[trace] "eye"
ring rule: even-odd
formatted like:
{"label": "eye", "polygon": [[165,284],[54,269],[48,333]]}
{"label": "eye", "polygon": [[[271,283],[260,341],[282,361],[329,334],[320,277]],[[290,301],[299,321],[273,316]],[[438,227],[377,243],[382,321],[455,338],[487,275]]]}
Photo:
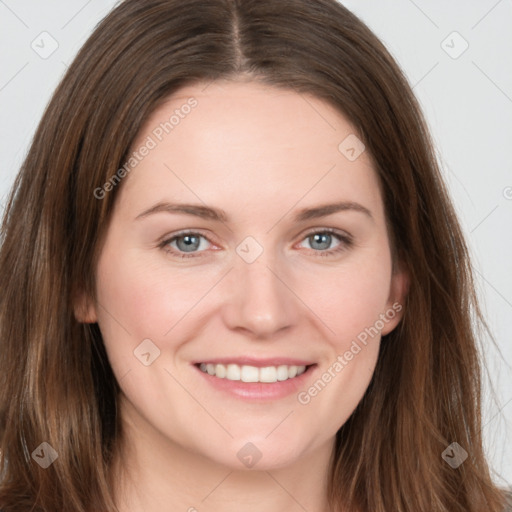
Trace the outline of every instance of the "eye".
{"label": "eye", "polygon": [[208,246],[209,242],[207,238],[201,234],[196,232],[181,232],[163,241],[161,247],[172,254],[183,258],[196,256],[197,253],[202,253]]}
{"label": "eye", "polygon": [[[303,243],[305,242],[309,244],[312,250],[316,252],[318,256],[326,256],[333,255],[348,249],[353,244],[352,237],[346,233],[342,233],[330,228],[324,228],[324,229],[311,232],[305,237],[300,247],[304,247]],[[337,242],[333,249],[333,242]]]}
{"label": "eye", "polygon": [[[309,233],[303,240],[300,246],[304,248],[304,242],[308,242],[315,256],[330,256],[346,250],[354,244],[351,236],[345,233],[329,228],[324,228]],[[161,242],[160,247],[174,256],[185,258],[200,256],[208,247],[211,243],[205,236],[198,232],[186,231],[174,235]],[[332,248],[335,242],[334,248]]]}

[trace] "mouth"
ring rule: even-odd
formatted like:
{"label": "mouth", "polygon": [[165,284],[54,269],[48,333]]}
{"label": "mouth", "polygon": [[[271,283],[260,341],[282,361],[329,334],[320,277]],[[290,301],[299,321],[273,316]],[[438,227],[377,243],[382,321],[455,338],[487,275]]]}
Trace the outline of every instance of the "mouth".
{"label": "mouth", "polygon": [[233,360],[211,360],[192,364],[210,388],[235,398],[259,402],[263,402],[280,399],[297,393],[304,388],[318,364],[309,361],[290,359],[276,359],[258,360],[245,358]]}
{"label": "mouth", "polygon": [[202,372],[215,377],[232,381],[241,381],[247,383],[270,383],[283,382],[297,377],[303,374],[310,365],[289,365],[267,366],[262,367],[247,365],[214,363],[200,363],[198,366]]}

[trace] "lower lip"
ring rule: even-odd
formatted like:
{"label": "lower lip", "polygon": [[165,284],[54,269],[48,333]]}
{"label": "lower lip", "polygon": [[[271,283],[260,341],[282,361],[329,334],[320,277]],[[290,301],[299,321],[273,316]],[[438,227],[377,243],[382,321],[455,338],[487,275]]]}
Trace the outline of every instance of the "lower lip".
{"label": "lower lip", "polygon": [[279,381],[272,383],[260,383],[262,382],[250,383],[241,381],[235,381],[224,378],[218,378],[202,371],[199,367],[194,365],[194,367],[212,387],[237,398],[256,401],[268,401],[281,399],[298,392],[304,389],[305,382],[311,375],[317,365],[315,364],[307,367],[305,372],[299,376],[283,381]]}

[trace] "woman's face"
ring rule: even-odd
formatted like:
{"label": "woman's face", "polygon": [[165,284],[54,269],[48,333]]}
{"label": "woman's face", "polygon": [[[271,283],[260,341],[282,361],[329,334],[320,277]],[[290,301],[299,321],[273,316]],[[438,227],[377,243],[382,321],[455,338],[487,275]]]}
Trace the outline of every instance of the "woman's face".
{"label": "woman's face", "polygon": [[376,364],[381,336],[395,328],[401,316],[405,277],[393,272],[382,199],[375,171],[351,124],[336,110],[316,97],[257,84],[225,81],[185,87],[154,112],[134,143],[133,168],[124,176],[97,268],[97,300],[89,308],[84,320],[99,323],[110,362],[122,390],[121,415],[144,437],[153,437],[165,445],[179,447],[231,468],[281,468],[323,449],[330,451],[336,431],[345,423],[365,393]]}

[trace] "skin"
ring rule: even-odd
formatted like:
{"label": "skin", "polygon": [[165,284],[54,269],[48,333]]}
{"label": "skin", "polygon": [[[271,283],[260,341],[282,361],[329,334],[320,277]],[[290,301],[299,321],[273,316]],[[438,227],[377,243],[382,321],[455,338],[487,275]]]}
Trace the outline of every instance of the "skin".
{"label": "skin", "polygon": [[[328,465],[336,431],[345,423],[365,393],[377,361],[380,335],[374,336],[308,404],[300,404],[295,393],[279,400],[256,402],[232,397],[210,386],[190,363],[198,360],[249,355],[256,357],[299,357],[317,363],[301,390],[306,390],[344,354],[358,335],[404,299],[407,279],[401,271],[392,272],[392,260],[378,180],[367,150],[351,163],[338,149],[339,143],[356,130],[336,109],[318,98],[245,80],[186,86],[153,113],[132,147],[137,150],[160,123],[166,120],[192,96],[199,103],[123,180],[97,267],[97,300],[79,304],[76,315],[83,322],[99,322],[111,366],[122,389],[120,409],[125,429],[125,443],[116,470],[116,493],[120,512],[177,510],[220,511],[325,511]],[[230,219],[224,223],[181,213],[159,212],[136,219],[142,212],[163,201],[206,205],[224,210]],[[197,230],[204,236],[194,258],[180,258],[159,244],[181,230]],[[300,223],[292,219],[298,210],[339,201],[352,201],[369,209],[371,216],[350,209]],[[264,249],[254,263],[246,263],[235,249],[249,235]],[[330,227],[352,237],[351,246],[334,236],[323,250],[309,236]],[[161,355],[146,367],[133,354],[144,339],[151,339]],[[237,452],[250,441],[263,455],[251,470],[239,461]],[[395,328],[404,309],[382,327],[382,336]],[[170,245],[177,252],[184,246],[182,238]],[[340,247],[344,250],[327,256],[319,253]]]}

